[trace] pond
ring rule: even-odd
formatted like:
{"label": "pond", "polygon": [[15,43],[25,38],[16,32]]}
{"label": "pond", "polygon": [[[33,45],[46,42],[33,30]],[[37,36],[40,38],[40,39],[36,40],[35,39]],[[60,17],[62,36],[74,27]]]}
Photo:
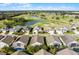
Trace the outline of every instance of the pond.
{"label": "pond", "polygon": [[40,19],[42,20],[38,19],[40,20],[36,20],[30,21],[25,23],[25,25],[30,26],[40,22],[45,22],[45,20]]}

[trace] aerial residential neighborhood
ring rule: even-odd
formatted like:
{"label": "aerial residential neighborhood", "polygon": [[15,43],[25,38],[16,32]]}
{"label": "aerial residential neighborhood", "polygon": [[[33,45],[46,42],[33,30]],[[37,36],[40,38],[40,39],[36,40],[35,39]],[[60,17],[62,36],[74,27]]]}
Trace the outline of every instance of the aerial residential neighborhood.
{"label": "aerial residential neighborhood", "polygon": [[[4,10],[0,11],[0,55],[79,55],[79,11],[69,10],[70,9],[66,10],[49,10],[51,9],[47,10],[45,9],[41,10],[43,9],[39,10],[41,9],[33,10],[19,10],[19,9],[14,7],[15,10],[12,9],[13,10]],[[19,5],[17,4],[11,4],[6,8],[10,7],[11,8],[11,5],[16,6],[14,5]],[[51,6],[52,5],[53,7],[53,4],[47,4]],[[35,3],[33,6],[35,5],[36,7]],[[42,3],[41,5],[43,6]],[[45,6],[46,8],[46,3]],[[60,3],[59,6],[61,5]],[[38,7],[38,4],[37,5]]]}

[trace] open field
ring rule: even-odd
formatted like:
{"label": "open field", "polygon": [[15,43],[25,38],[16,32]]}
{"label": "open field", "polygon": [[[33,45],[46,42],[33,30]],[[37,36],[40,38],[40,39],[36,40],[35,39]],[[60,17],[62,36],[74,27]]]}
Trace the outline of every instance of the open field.
{"label": "open field", "polygon": [[[79,22],[78,17],[77,18],[75,16],[68,16],[68,15],[71,15],[71,13],[73,14],[73,13],[75,14],[75,12],[65,12],[65,11],[62,12],[62,11],[57,12],[55,11],[55,12],[54,11],[48,11],[47,12],[45,11],[44,13],[43,11],[32,11],[31,13],[30,11],[27,12],[27,11],[24,11],[24,12],[21,11],[19,11],[18,12],[16,11],[16,13],[13,13],[8,11],[8,12],[4,12],[3,14],[1,14],[1,16],[6,16],[4,18],[1,18],[2,20],[0,21],[0,28],[2,26],[2,27],[5,27],[6,25],[10,25],[11,24],[11,26],[16,26],[16,25],[24,25],[24,23],[26,23],[26,25],[28,25],[27,22],[29,22],[29,24],[30,26],[33,26],[33,27],[38,25],[38,26],[43,26],[43,27],[47,25],[47,26],[50,26],[50,27],[63,27],[63,26],[70,26],[73,23]],[[9,16],[10,14],[14,16]],[[25,13],[24,12],[25,12]],[[8,15],[9,14],[9,15]],[[66,15],[67,15],[67,16]],[[32,24],[33,23],[33,24]],[[32,24],[32,25],[31,24]]]}

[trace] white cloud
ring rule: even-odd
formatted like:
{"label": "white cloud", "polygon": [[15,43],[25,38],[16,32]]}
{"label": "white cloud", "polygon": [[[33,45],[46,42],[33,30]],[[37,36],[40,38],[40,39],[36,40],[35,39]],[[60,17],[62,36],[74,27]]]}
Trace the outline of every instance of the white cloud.
{"label": "white cloud", "polygon": [[41,6],[39,6],[36,8],[33,9],[40,10],[77,10],[75,8],[66,6],[58,6],[60,7],[56,6],[49,6],[45,7]]}
{"label": "white cloud", "polygon": [[32,6],[32,4],[28,3],[24,4],[26,3],[22,4],[18,5],[20,6],[16,6],[19,7],[26,8],[27,7],[28,8]]}
{"label": "white cloud", "polygon": [[47,7],[42,6],[34,7],[30,5],[26,5],[22,6],[19,6],[23,9],[20,10],[77,10],[73,7],[69,7],[67,6],[68,7],[64,6],[58,6],[60,7],[56,6],[45,6]]}

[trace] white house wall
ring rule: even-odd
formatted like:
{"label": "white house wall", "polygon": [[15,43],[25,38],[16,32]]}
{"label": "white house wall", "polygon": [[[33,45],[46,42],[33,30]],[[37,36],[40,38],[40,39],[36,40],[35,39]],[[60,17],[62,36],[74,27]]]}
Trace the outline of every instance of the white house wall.
{"label": "white house wall", "polygon": [[0,48],[3,48],[5,46],[9,47],[9,45],[3,42],[0,42]]}
{"label": "white house wall", "polygon": [[37,42],[32,44],[31,45],[31,46],[40,45],[42,45],[42,43]]}
{"label": "white house wall", "polygon": [[[12,47],[17,48],[24,48],[24,46],[25,44],[19,41],[15,42],[14,42],[12,46]],[[20,45],[22,46],[17,46],[18,43],[22,44]]]}

